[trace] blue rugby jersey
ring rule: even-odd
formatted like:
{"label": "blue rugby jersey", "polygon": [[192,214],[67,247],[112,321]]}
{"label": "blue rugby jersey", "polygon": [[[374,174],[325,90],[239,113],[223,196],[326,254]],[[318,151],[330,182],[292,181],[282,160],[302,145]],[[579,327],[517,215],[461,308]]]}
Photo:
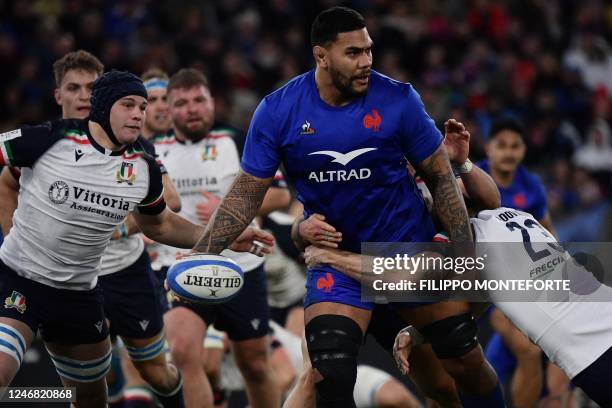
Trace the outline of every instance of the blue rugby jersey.
{"label": "blue rugby jersey", "polygon": [[316,213],[323,214],[328,222],[344,234],[341,248],[360,253],[362,242],[427,242],[434,236],[434,226],[413,179],[406,170],[406,159],[415,165],[431,155],[442,143],[442,136],[425,110],[419,95],[410,84],[401,83],[374,71],[370,77],[370,86],[367,94],[342,107],[334,107],[321,100],[315,82],[314,69],[295,78],[281,88],[264,98],[256,110],[249,129],[241,166],[245,172],[260,178],[272,177],[280,164],[284,164],[288,177],[294,182],[307,216]]}
{"label": "blue rugby jersey", "polygon": [[[541,220],[545,216],[547,209],[546,195],[544,187],[537,175],[530,173],[523,165],[518,165],[514,178],[510,186],[506,187],[498,186],[501,196],[501,206],[517,209],[530,213],[537,220]],[[490,164],[488,160],[482,160],[476,164],[484,171],[490,174]]]}

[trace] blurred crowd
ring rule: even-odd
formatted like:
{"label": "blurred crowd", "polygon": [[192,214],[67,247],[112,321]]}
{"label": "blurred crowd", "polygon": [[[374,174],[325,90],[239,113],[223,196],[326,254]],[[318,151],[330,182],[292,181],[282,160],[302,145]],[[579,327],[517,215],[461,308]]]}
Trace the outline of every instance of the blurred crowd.
{"label": "blurred crowd", "polygon": [[[421,94],[428,111],[439,124],[451,116],[465,122],[472,133],[473,159],[481,158],[491,122],[502,116],[514,116],[526,124],[527,166],[539,174],[547,186],[549,209],[563,240],[610,239],[610,209],[612,162],[611,124],[612,96],[612,3],[602,0],[360,0],[344,2],[329,1],[272,0],[264,1],[234,0],[215,1],[193,0],[154,1],[150,0],[50,0],[16,1],[0,0],[0,69],[5,80],[0,83],[0,131],[49,119],[60,115],[53,99],[52,62],[67,52],[81,48],[96,54],[108,68],[126,69],[138,74],[155,65],[172,73],[182,67],[197,66],[209,76],[216,99],[218,118],[245,130],[260,98],[296,75],[314,66],[308,37],[310,25],[316,13],[337,3],[353,7],[364,14],[374,43],[374,69],[400,80],[411,82]],[[588,231],[586,223],[591,222],[596,232]]]}

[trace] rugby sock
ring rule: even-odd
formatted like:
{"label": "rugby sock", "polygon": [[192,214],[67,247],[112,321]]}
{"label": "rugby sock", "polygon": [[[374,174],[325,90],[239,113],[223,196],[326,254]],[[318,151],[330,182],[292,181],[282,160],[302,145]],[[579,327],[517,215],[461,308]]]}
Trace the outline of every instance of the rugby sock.
{"label": "rugby sock", "polygon": [[157,406],[154,400],[154,396],[149,388],[136,386],[126,388],[123,401],[124,401],[122,408],[153,408]]}
{"label": "rugby sock", "polygon": [[107,374],[108,392],[108,400],[110,408],[116,408],[123,407],[124,399],[123,401],[124,393],[125,379],[121,365],[120,354],[120,350],[114,343],[111,358],[111,369],[109,374]]}
{"label": "rugby sock", "polygon": [[498,381],[493,391],[487,396],[467,396],[461,393],[460,394],[460,398],[462,405],[466,408],[505,408],[506,406],[500,382]]}
{"label": "rugby sock", "polygon": [[179,371],[178,374],[178,379],[177,386],[171,391],[167,393],[162,393],[158,391],[153,388],[151,388],[153,392],[156,396],[164,408],[184,408],[184,403],[182,391],[182,378]]}

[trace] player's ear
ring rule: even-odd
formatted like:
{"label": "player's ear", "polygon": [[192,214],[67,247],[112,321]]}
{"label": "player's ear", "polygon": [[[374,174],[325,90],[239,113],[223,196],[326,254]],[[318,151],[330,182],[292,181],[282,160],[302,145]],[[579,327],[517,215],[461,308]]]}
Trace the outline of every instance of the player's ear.
{"label": "player's ear", "polygon": [[60,106],[62,105],[60,89],[59,88],[55,88],[54,92],[54,96],[56,103]]}
{"label": "player's ear", "polygon": [[324,47],[317,45],[313,47],[313,54],[315,58],[316,64],[316,65],[321,67],[322,68],[327,68],[328,63],[327,62],[327,49]]}

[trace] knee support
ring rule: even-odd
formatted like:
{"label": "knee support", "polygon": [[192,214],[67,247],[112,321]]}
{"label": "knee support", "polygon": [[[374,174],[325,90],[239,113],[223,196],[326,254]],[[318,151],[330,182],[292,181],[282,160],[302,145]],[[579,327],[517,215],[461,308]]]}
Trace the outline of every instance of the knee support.
{"label": "knee support", "polygon": [[20,366],[26,351],[25,339],[17,329],[7,324],[0,323],[0,351],[9,355],[17,362],[18,366]]}
{"label": "knee support", "polygon": [[446,318],[433,323],[419,329],[420,332],[432,346],[435,353],[439,358],[444,359],[461,357],[466,354],[478,345],[476,323],[471,313],[466,313],[459,315]]}
{"label": "knee support", "polygon": [[50,357],[54,364],[59,375],[67,379],[77,382],[86,383],[98,381],[104,377],[110,369],[111,365],[111,349],[102,357],[91,360],[77,360],[55,354],[48,350]]}
{"label": "knee support", "polygon": [[126,345],[126,349],[131,360],[134,361],[145,361],[153,359],[160,355],[164,351],[165,341],[165,336],[163,335],[153,342],[145,346],[139,347],[131,347]]}
{"label": "knee support", "polygon": [[305,327],[306,339],[309,353],[313,368],[316,368],[324,378],[316,384],[317,396],[317,407],[354,407],[353,391],[357,373],[357,355],[363,340],[363,334],[358,324],[350,318],[339,315],[322,315],[314,318]]}

